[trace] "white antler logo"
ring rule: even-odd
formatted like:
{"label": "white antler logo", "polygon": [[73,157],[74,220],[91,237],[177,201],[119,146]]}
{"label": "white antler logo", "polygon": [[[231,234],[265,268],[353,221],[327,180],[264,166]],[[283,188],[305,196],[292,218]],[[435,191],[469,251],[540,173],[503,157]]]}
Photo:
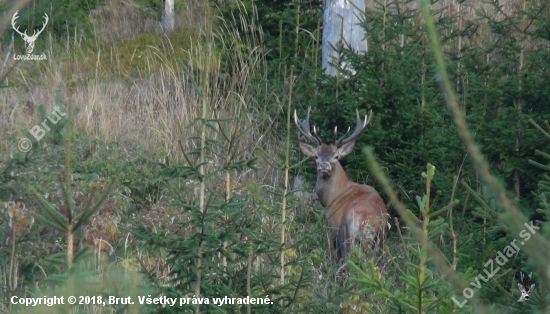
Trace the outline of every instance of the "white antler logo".
{"label": "white antler logo", "polygon": [[[522,272],[520,272],[521,276],[521,282],[523,283],[518,283],[518,287],[521,294],[520,299],[519,297],[518,302],[524,302],[529,300],[531,292],[532,292],[535,287],[535,285],[534,283],[530,285],[528,289],[526,289],[527,285],[526,283],[525,288],[523,284],[525,284],[524,280],[524,276]],[[531,277],[532,273],[529,274],[529,279],[531,279]]]}
{"label": "white antler logo", "polygon": [[45,21],[43,24],[42,28],[39,32],[34,31],[32,36],[28,36],[26,29],[24,33],[23,33],[16,27],[15,22],[15,21],[18,17],[18,11],[16,11],[12,18],[12,19],[11,23],[13,28],[17,33],[21,35],[26,44],[26,50],[27,54],[31,54],[32,53],[34,48],[34,44],[38,36],[45,28],[49,20],[48,15],[45,13],[44,15]]}

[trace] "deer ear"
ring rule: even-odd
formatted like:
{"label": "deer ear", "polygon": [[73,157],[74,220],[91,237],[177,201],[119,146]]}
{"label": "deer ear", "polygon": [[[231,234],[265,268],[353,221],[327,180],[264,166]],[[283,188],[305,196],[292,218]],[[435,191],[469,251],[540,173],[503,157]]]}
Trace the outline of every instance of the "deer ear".
{"label": "deer ear", "polygon": [[353,149],[355,144],[355,140],[353,140],[349,142],[344,144],[339,147],[338,148],[338,154],[342,157],[346,156],[351,153]]}
{"label": "deer ear", "polygon": [[520,283],[518,283],[518,287],[521,293],[522,292],[524,291],[524,288],[522,284]]}
{"label": "deer ear", "polygon": [[532,284],[529,288],[529,292],[530,292],[535,288],[535,284]]}
{"label": "deer ear", "polygon": [[301,150],[306,156],[310,157],[314,155],[315,150],[311,145],[301,142],[299,142],[299,145]]}

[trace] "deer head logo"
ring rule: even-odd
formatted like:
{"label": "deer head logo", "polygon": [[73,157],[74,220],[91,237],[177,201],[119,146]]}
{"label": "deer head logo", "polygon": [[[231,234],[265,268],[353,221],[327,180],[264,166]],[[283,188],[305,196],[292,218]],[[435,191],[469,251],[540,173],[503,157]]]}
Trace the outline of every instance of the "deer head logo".
{"label": "deer head logo", "polygon": [[18,17],[18,11],[16,11],[12,18],[12,19],[11,23],[14,30],[16,32],[21,35],[26,44],[26,50],[27,54],[31,54],[32,53],[34,48],[34,44],[38,36],[45,28],[49,20],[48,16],[46,13],[44,14],[45,22],[44,22],[41,30],[37,32],[36,30],[33,31],[33,35],[29,36],[26,30],[23,34],[15,24],[15,21]]}
{"label": "deer head logo", "polygon": [[[529,300],[531,292],[532,292],[535,287],[535,285],[534,283],[532,284],[527,288],[526,289],[527,285],[524,286],[524,276],[522,272],[521,275],[521,279],[522,283],[518,283],[518,287],[521,294],[520,299],[519,297],[518,302],[524,302]],[[531,275],[529,275],[529,280],[531,277]]]}

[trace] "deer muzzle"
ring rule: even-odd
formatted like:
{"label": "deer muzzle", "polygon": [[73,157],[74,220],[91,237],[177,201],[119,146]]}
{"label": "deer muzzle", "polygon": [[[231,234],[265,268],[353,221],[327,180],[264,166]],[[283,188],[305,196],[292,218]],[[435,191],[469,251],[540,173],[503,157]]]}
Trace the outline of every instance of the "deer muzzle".
{"label": "deer muzzle", "polygon": [[332,168],[329,162],[320,162],[317,167],[318,172],[324,176],[325,177],[329,175],[332,169]]}

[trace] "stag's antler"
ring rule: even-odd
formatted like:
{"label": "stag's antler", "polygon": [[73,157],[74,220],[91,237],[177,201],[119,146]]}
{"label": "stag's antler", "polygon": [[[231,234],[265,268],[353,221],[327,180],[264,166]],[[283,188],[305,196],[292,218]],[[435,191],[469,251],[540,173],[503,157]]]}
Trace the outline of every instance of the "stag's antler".
{"label": "stag's antler", "polygon": [[311,107],[308,107],[307,115],[306,119],[300,122],[297,116],[296,110],[295,109],[294,116],[294,121],[300,132],[302,134],[309,140],[310,140],[312,144],[318,146],[322,144],[322,140],[320,138],[317,134],[315,125],[313,128],[314,134],[312,136],[309,124],[309,120]]}
{"label": "stag's antler", "polygon": [[26,32],[26,30],[23,34],[16,25],[15,22],[18,17],[18,11],[16,11],[12,18],[12,21],[11,21],[13,29],[24,38],[25,41],[28,41],[30,39],[36,39],[36,38],[45,28],[49,20],[49,18],[47,14],[46,13],[44,14],[45,22],[43,22],[43,25],[41,30],[37,33],[35,29],[32,36],[28,36]]}
{"label": "stag's antler", "polygon": [[42,27],[38,33],[35,29],[32,36],[28,36],[26,29],[24,33],[22,33],[16,25],[15,22],[18,17],[18,11],[16,11],[12,18],[12,26],[14,30],[15,31],[22,36],[24,41],[26,42],[27,48],[27,53],[31,54],[34,47],[34,43],[38,36],[45,28],[49,20],[48,14],[44,13],[45,20]]}
{"label": "stag's antler", "polygon": [[362,122],[358,111],[356,108],[356,118],[357,116],[356,123],[356,127],[354,131],[349,137],[345,138],[351,129],[349,127],[348,130],[344,135],[337,139],[337,129],[335,126],[334,135],[334,145],[338,147],[352,141],[369,125],[371,120],[373,116],[373,113],[371,109],[369,116],[369,117],[365,116],[365,120],[363,121]]}
{"label": "stag's antler", "polygon": [[45,22],[43,22],[43,25],[41,29],[37,34],[35,30],[33,33],[33,36],[30,36],[36,38],[45,28],[49,20],[48,14],[44,13]]}
{"label": "stag's antler", "polygon": [[20,32],[18,27],[16,27],[15,22],[15,21],[18,17],[18,11],[16,11],[12,18],[12,19],[11,23],[14,30],[15,31],[19,34],[25,38],[28,37],[25,30],[25,33],[22,33]]}

